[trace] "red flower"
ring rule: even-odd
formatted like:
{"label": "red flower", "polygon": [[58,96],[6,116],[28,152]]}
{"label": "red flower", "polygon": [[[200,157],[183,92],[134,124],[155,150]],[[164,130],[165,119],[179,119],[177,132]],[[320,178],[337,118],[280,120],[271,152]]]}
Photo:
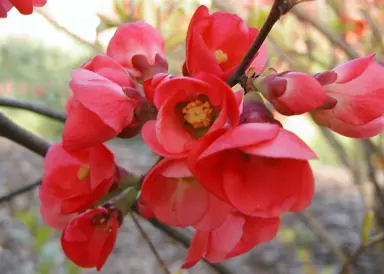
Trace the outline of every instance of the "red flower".
{"label": "red flower", "polygon": [[348,137],[361,138],[369,138],[374,136],[383,132],[384,128],[383,124],[384,106],[384,78],[377,75],[384,75],[384,67],[373,60],[374,55],[371,55],[350,61],[337,67],[331,71],[320,73],[315,76],[325,89],[328,97],[333,98],[334,103],[324,109],[320,109],[313,112],[316,120],[319,124],[329,127],[332,130]]}
{"label": "red flower", "polygon": [[220,130],[205,137],[199,141],[199,146],[190,157],[190,170],[206,189],[244,214],[260,217],[277,217],[288,211],[298,211],[307,207],[312,199],[314,188],[314,178],[309,164],[307,160],[317,158],[313,151],[302,141],[292,133],[275,124],[267,123],[247,123],[231,130]]}
{"label": "red flower", "polygon": [[0,18],[6,18],[7,16],[7,12],[13,7],[12,3],[8,0],[0,0]]}
{"label": "red flower", "polygon": [[229,121],[232,126],[237,126],[239,119],[239,109],[235,94],[229,86],[223,81],[213,75],[202,73],[193,78],[185,77],[177,77],[167,80],[156,88],[153,101],[158,110],[157,121],[153,120],[148,122],[143,126],[142,133],[143,138],[146,143],[154,152],[167,157],[178,158],[182,158],[186,156],[196,140],[206,133],[221,128]]}
{"label": "red flower", "polygon": [[63,250],[67,257],[80,267],[87,268],[91,268],[96,267],[99,271],[105,263],[113,248],[116,241],[119,225],[119,217],[116,212],[105,208],[95,208],[79,215],[70,222],[65,228],[62,234],[61,241]]}
{"label": "red flower", "polygon": [[259,244],[270,241],[274,238],[278,230],[280,221],[279,218],[273,218],[265,219],[256,217],[246,216],[239,213],[230,213],[221,226],[210,232],[196,231],[191,243],[186,260],[182,268],[190,268],[196,264],[199,260],[203,258],[212,263],[217,263],[226,259],[232,258],[247,252]]}
{"label": "red flower", "polygon": [[146,176],[142,188],[142,197],[153,212],[154,216],[161,221],[170,225],[182,227],[191,226],[206,231],[210,231],[221,225],[231,210],[230,206],[216,198],[204,189],[202,185],[195,179],[187,168],[187,164],[185,159],[180,160],[164,159],[153,168]]}
{"label": "red flower", "polygon": [[63,144],[65,148],[70,151],[74,151],[87,148],[104,142],[115,137],[133,122],[135,108],[139,102],[139,98],[138,92],[132,87],[134,84],[125,71],[124,68],[107,56],[99,55],[94,58],[91,62],[85,64],[83,68],[77,69],[72,72],[72,79],[70,83],[73,92],[73,96],[67,104],[68,117],[63,132]]}
{"label": "red flower", "polygon": [[358,42],[361,37],[362,39],[362,37],[367,26],[367,22],[364,20],[360,20],[349,17],[346,15],[342,15],[340,18],[343,28],[343,35],[345,40],[350,43],[354,43]]}
{"label": "red flower", "polygon": [[[216,75],[226,81],[237,67],[253,41],[258,34],[258,30],[254,28],[249,28],[245,22],[237,15],[224,12],[216,12],[210,15],[208,8],[204,6],[200,6],[195,12],[190,22],[187,34],[186,43],[186,61],[184,65],[184,74],[193,76],[201,72],[208,72]],[[263,45],[250,66],[256,73],[260,73],[263,69],[267,60],[266,48]]]}
{"label": "red flower", "polygon": [[45,5],[47,1],[45,0],[0,0],[0,18],[6,18],[7,16],[7,12],[14,6],[21,14],[28,15],[33,13],[33,8],[36,7],[41,7]]}
{"label": "red flower", "polygon": [[144,22],[136,22],[134,23],[128,23],[120,25],[116,31],[109,44],[107,50],[107,55],[108,55],[116,60],[123,66],[124,66],[131,75],[139,80],[145,80],[160,72],[167,72],[168,68],[168,65],[165,59],[164,40],[159,32],[150,25]]}
{"label": "red flower", "polygon": [[63,149],[62,143],[57,143],[50,148],[46,156],[44,164],[44,173],[43,182],[39,190],[39,194],[41,202],[41,213],[46,223],[54,228],[61,229],[68,218],[61,215],[67,215],[84,210],[91,206],[109,191],[114,181],[116,171],[116,167],[113,154],[103,145],[99,145],[91,148],[75,152],[68,152]]}
{"label": "red flower", "polygon": [[308,74],[294,71],[289,71],[281,73],[274,73],[271,75],[264,77],[260,77],[255,80],[255,85],[267,100],[271,102],[277,111],[284,115],[293,115],[302,114],[308,112],[324,105],[327,99],[324,89],[314,77]]}

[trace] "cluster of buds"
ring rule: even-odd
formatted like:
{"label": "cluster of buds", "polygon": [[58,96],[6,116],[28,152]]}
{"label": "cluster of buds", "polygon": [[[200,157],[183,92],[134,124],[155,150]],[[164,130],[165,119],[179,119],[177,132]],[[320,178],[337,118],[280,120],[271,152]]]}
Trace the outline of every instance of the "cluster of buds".
{"label": "cluster of buds", "polygon": [[[268,242],[276,236],[282,214],[303,210],[310,204],[314,191],[314,178],[308,161],[317,158],[315,154],[298,136],[282,127],[264,103],[268,100],[280,114],[287,115],[312,114],[318,123],[346,136],[358,138],[368,138],[384,132],[384,88],[383,67],[375,62],[373,55],[353,60],[328,71],[314,75],[293,71],[280,72],[265,68],[267,57],[265,48],[261,47],[248,68],[247,75],[252,75],[250,89],[245,90],[233,89],[226,82],[235,70],[258,33],[257,29],[251,28],[237,15],[224,12],[211,13],[202,5],[194,13],[189,26],[186,39],[186,58],[183,68],[183,76],[169,75],[164,49],[164,40],[156,29],[144,22],[127,23],[120,26],[110,41],[106,53],[99,55],[72,72],[70,84],[72,95],[67,104],[68,117],[64,129],[61,142],[51,147],[45,161],[45,175],[40,189],[41,213],[47,224],[63,231],[62,246],[67,256],[80,266],[101,268],[113,248],[119,226],[128,209],[137,198],[139,211],[145,218],[155,218],[174,227],[194,227],[195,233],[183,268],[190,268],[203,258],[211,262],[218,262],[244,253],[261,243]],[[163,158],[146,175],[141,186],[123,183],[122,177],[133,177],[118,168],[113,155],[103,143],[117,137],[129,138],[140,133],[147,146]],[[133,186],[136,191],[133,195],[125,192]],[[139,186],[141,195],[136,198]],[[124,198],[115,200],[114,195]]]}

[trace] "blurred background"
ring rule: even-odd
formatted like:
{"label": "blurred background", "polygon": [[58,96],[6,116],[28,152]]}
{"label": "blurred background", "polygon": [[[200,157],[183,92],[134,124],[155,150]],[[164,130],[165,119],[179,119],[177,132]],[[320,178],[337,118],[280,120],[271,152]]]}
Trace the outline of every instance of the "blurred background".
{"label": "blurred background", "polygon": [[[212,11],[219,10],[232,12],[241,16],[252,26],[261,28],[273,1],[263,0],[93,0],[48,0],[48,4],[29,16],[22,16],[15,10],[10,12],[7,19],[0,19],[0,97],[13,98],[45,105],[61,111],[70,93],[68,85],[71,71],[96,54],[104,51],[117,26],[124,22],[144,20],[158,28],[165,38],[167,55],[171,73],[180,74],[185,52],[184,39],[190,18],[198,5],[207,5]],[[302,213],[284,215],[280,232],[274,241],[255,248],[248,254],[224,263],[233,273],[248,274],[338,274],[345,257],[352,254],[366,238],[362,233],[367,212],[375,212],[375,221],[369,232],[373,235],[384,232],[384,198],[382,188],[384,184],[384,137],[380,136],[368,141],[355,140],[341,137],[315,125],[307,116],[285,117],[277,116],[286,127],[299,135],[318,153],[320,160],[312,163],[316,177],[316,195],[310,208]],[[384,2],[380,0],[317,0],[304,2],[280,20],[267,40],[269,59],[268,65],[280,71],[292,69],[312,73],[328,70],[345,61],[371,53],[377,53],[376,60],[384,65]],[[46,227],[41,221],[36,191],[32,191],[0,204],[0,274],[53,274],[98,273],[93,270],[81,270],[65,259],[60,248],[60,234]],[[161,273],[154,257],[132,221],[127,217],[112,255],[100,273],[106,274]],[[0,196],[18,188],[38,181],[42,174],[42,159],[8,140],[0,139]],[[114,140],[109,145],[116,153],[119,164],[136,173],[146,173],[155,159],[138,137],[132,140]],[[20,125],[53,142],[59,140],[63,124],[24,110],[7,108],[0,105],[0,110]],[[144,227],[170,269],[175,272],[182,264],[186,251],[183,247],[141,219]],[[379,244],[360,256],[350,273],[369,274],[384,273],[384,245]],[[222,273],[202,262],[187,273]]]}

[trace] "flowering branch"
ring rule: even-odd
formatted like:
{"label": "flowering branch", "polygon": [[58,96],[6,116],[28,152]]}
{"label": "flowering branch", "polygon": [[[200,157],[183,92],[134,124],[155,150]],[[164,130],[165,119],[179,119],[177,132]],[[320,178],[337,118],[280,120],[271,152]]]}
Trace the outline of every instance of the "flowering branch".
{"label": "flowering branch", "polygon": [[289,11],[295,6],[297,1],[281,0],[275,0],[273,5],[267,18],[259,33],[245,55],[242,61],[239,65],[234,73],[230,77],[227,82],[230,86],[234,86],[239,82],[255,56],[259,50],[272,29],[275,23],[279,20],[281,16],[285,14]]}
{"label": "flowering branch", "polygon": [[151,250],[162,269],[165,274],[170,274],[170,272],[166,265],[164,261],[161,257],[156,248],[142,226],[141,225],[138,219],[136,218],[134,213],[131,213],[132,220],[142,236],[147,242]]}
{"label": "flowering branch", "polygon": [[350,272],[350,267],[358,261],[359,256],[372,247],[373,247],[384,241],[384,233],[382,233],[370,238],[372,239],[368,242],[359,246],[357,250],[348,258],[344,264],[341,269],[340,274],[349,274]]}
{"label": "flowering branch", "polygon": [[16,99],[3,97],[0,97],[0,106],[14,108],[27,110],[32,112],[37,113],[50,118],[63,122],[65,122],[66,118],[66,114],[63,112],[57,111],[50,108],[46,106],[40,104],[36,104],[25,101],[21,101]]}

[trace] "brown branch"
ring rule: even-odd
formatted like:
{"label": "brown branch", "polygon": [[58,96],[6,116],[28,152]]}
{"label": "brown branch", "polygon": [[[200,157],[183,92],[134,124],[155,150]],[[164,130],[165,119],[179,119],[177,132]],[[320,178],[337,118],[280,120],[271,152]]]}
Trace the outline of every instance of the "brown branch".
{"label": "brown branch", "polygon": [[39,104],[31,103],[26,101],[22,101],[12,98],[0,97],[0,106],[5,107],[20,109],[26,110],[43,115],[44,116],[63,122],[65,122],[66,118],[66,114],[64,112],[56,111],[46,106]]}
{"label": "brown branch", "polygon": [[165,274],[171,274],[171,273],[166,265],[164,261],[161,257],[159,253],[154,245],[148,235],[143,228],[133,212],[131,212],[131,216],[134,223],[137,228],[142,236],[147,242],[149,246],[151,251],[154,255],[155,257],[162,269]]}
{"label": "brown branch", "polygon": [[357,262],[358,259],[360,255],[361,255],[370,248],[374,247],[375,246],[384,241],[384,233],[381,233],[371,238],[371,240],[365,244],[360,245],[356,251],[346,260],[341,269],[340,274],[349,274],[350,272],[350,267]]}
{"label": "brown branch", "polygon": [[344,253],[340,247],[335,243],[331,236],[312,215],[308,210],[304,210],[306,211],[299,212],[298,214],[306,224],[310,227],[314,234],[318,236],[322,241],[328,245],[334,254],[340,261],[340,262],[344,262],[346,259],[346,257]]}
{"label": "brown branch", "polygon": [[52,26],[61,31],[65,33],[69,36],[75,40],[88,47],[94,51],[98,53],[103,51],[102,47],[96,44],[90,42],[81,37],[67,29],[67,28],[57,22],[53,17],[43,10],[41,9],[35,9],[35,12],[39,14],[45,18]]}
{"label": "brown branch", "polygon": [[45,156],[50,146],[48,142],[38,136],[19,126],[8,118],[2,113],[0,111],[0,136],[4,137],[18,144],[23,146],[28,149],[45,158]]}
{"label": "brown branch", "polygon": [[13,191],[12,191],[9,193],[0,197],[0,204],[6,202],[8,202],[14,198],[27,192],[31,191],[37,187],[41,184],[41,180],[37,180],[37,181],[22,187]]}
{"label": "brown branch", "polygon": [[237,84],[245,73],[246,69],[248,68],[252,61],[264,42],[267,37],[275,24],[280,18],[283,15],[289,11],[296,4],[292,4],[291,1],[285,0],[275,0],[273,5],[266,20],[263,25],[259,33],[251,45],[241,62],[238,66],[236,70],[227,81],[228,85],[233,86]]}

